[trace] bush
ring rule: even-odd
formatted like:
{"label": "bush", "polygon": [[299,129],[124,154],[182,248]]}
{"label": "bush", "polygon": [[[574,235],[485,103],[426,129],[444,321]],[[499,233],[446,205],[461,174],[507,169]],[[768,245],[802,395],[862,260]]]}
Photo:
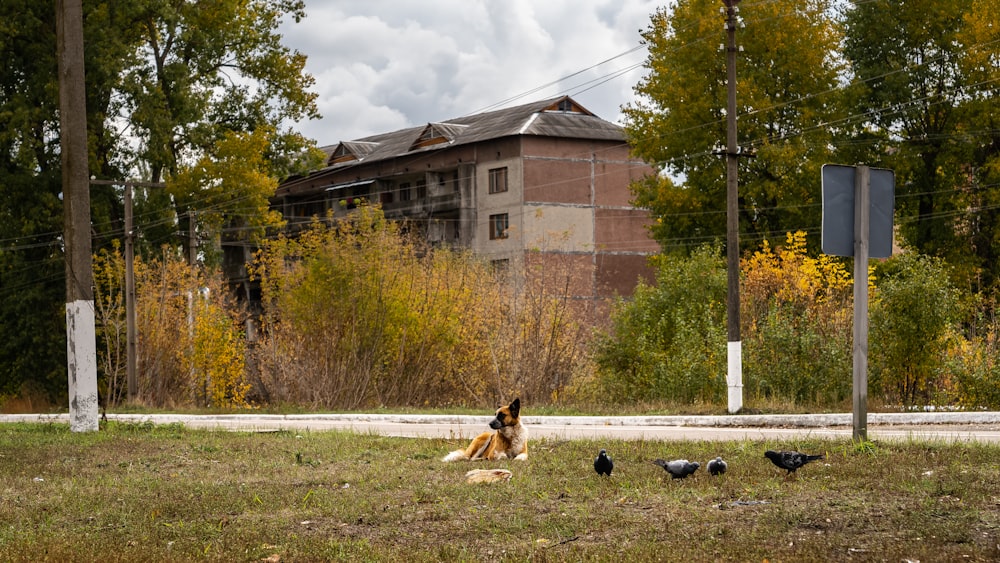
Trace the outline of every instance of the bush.
{"label": "bush", "polygon": [[852,396],[852,279],[840,260],[824,255],[808,257],[805,233],[788,233],[784,247],[772,250],[766,240],[761,249],[743,262],[742,315],[744,350],[744,383],[746,392],[756,399],[771,399],[807,405],[836,405]]}
{"label": "bush", "polygon": [[712,402],[724,394],[727,359],[725,325],[727,284],[725,266],[718,247],[705,246],[697,250],[689,257],[663,256],[657,265],[656,286],[638,285],[631,300],[618,302],[612,312],[612,330],[598,339],[595,354],[601,385],[611,400],[619,402],[653,401]]}
{"label": "bush", "polygon": [[971,313],[963,324],[965,336],[957,335],[949,339],[950,345],[947,354],[947,368],[954,381],[954,390],[950,399],[957,405],[971,409],[1000,409],[1000,318],[996,315],[997,305],[996,297],[977,296],[967,308]]}
{"label": "bush", "polygon": [[[246,345],[239,321],[243,316],[239,307],[231,301],[218,272],[208,276],[164,250],[164,259],[145,263],[137,258],[135,262],[138,401],[151,406],[165,407],[184,406],[234,408],[249,406],[247,396],[249,388],[245,366]],[[124,287],[124,260],[116,248],[95,255],[95,302],[98,345],[99,387],[111,406],[122,403],[127,393]]]}
{"label": "bush", "polygon": [[890,402],[907,406],[932,404],[943,400],[952,385],[945,367],[945,356],[955,320],[960,317],[958,292],[952,285],[942,260],[905,252],[886,261],[877,269],[877,290],[872,294],[870,315],[869,392]]}
{"label": "bush", "polygon": [[120,251],[118,242],[114,241],[111,249],[102,249],[93,257],[93,264],[95,288],[95,315],[99,393],[106,405],[118,405],[127,398],[127,382],[126,349],[127,331],[125,301],[125,261]]}
{"label": "bush", "polygon": [[551,402],[571,380],[584,359],[584,340],[566,294],[551,280],[530,278],[518,287],[485,262],[462,250],[432,249],[385,218],[379,208],[365,205],[332,227],[320,222],[293,238],[281,237],[268,243],[258,254],[251,271],[261,284],[265,310],[263,337],[255,353],[265,396],[275,402],[288,402],[330,408],[356,408],[378,406],[435,406],[453,404],[495,405],[519,395],[528,403]]}

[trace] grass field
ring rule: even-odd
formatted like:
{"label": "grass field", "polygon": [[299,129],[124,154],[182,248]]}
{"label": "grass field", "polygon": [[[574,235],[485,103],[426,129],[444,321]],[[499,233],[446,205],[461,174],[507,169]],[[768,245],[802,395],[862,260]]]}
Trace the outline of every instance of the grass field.
{"label": "grass field", "polygon": [[[442,455],[465,444],[457,440],[392,438],[339,432],[295,433],[236,433],[110,422],[98,433],[74,434],[60,424],[0,424],[0,559],[7,561],[671,561],[1000,561],[1000,447],[977,444],[904,442],[859,444],[816,440],[787,443],[768,442],[532,441],[528,462],[440,463]],[[786,448],[826,454],[826,460],[806,466],[790,481],[762,455],[767,448]],[[700,460],[704,467],[688,480],[670,481],[652,458]],[[463,475],[471,468],[510,468],[514,477],[507,483],[467,485]],[[591,465],[599,448],[607,448],[616,462],[613,477],[600,478]],[[731,465],[728,474],[716,479],[704,472],[705,461],[721,454]]]}

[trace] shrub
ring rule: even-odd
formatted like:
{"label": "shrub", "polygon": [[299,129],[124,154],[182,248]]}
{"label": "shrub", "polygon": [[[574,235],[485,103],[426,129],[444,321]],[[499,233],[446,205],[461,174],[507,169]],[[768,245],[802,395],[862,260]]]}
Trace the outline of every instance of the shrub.
{"label": "shrub", "polygon": [[94,256],[93,263],[95,290],[95,319],[99,392],[107,405],[118,405],[127,397],[127,384],[126,347],[127,333],[125,299],[125,261],[119,249],[118,242],[114,241],[111,249],[103,249]]}
{"label": "shrub", "polygon": [[949,347],[947,353],[947,368],[954,380],[954,390],[950,398],[954,403],[965,408],[978,409],[984,408],[994,410],[1000,409],[1000,317],[996,315],[997,305],[996,297],[979,295],[971,299],[972,303],[965,309],[971,313],[963,322],[963,335],[956,334],[953,338],[949,338]]}
{"label": "shrub", "polygon": [[839,403],[852,395],[852,278],[841,261],[826,255],[808,257],[805,233],[788,233],[785,246],[773,250],[765,240],[761,249],[743,261],[742,304],[745,376],[745,390],[758,399],[773,399],[808,405],[827,405]]}
{"label": "shrub", "polygon": [[870,322],[869,386],[871,394],[883,396],[886,401],[909,406],[930,404],[939,400],[952,386],[945,368],[944,360],[953,323],[960,316],[958,291],[951,284],[946,267],[940,259],[905,253],[885,261],[877,271],[877,289],[871,299]]}
{"label": "shrub", "polygon": [[433,248],[406,234],[399,224],[386,221],[379,207],[363,205],[332,227],[320,222],[293,238],[281,237],[266,244],[257,256],[251,272],[261,283],[265,310],[263,338],[255,351],[265,396],[276,402],[290,402],[330,408],[354,408],[389,405],[497,404],[519,394],[526,402],[549,402],[570,381],[582,355],[580,333],[566,295],[542,280],[515,284],[467,251]]}
{"label": "shrub", "polygon": [[656,286],[640,284],[629,301],[618,301],[612,312],[612,329],[597,340],[595,356],[602,388],[613,401],[623,402],[662,400],[684,402],[702,401],[713,402],[724,393],[726,368],[725,323],[727,286],[725,267],[718,247],[705,246],[697,250],[689,257],[665,256],[657,263]]}
{"label": "shrub", "polygon": [[[229,300],[218,272],[207,275],[164,250],[162,259],[146,263],[137,258],[135,262],[138,401],[153,406],[205,406],[229,408],[248,406],[245,361],[246,347],[239,321],[242,316],[240,308]],[[123,256],[115,250],[100,252],[95,258],[95,305],[99,356],[100,384],[111,405],[120,404],[127,390],[125,375],[126,353]]]}

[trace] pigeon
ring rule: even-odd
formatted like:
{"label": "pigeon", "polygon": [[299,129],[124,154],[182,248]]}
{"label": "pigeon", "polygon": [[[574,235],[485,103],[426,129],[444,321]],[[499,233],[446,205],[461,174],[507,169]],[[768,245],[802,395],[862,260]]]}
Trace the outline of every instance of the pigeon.
{"label": "pigeon", "polygon": [[683,479],[692,474],[701,466],[698,462],[690,462],[685,459],[674,460],[669,462],[661,459],[657,459],[652,462],[661,467],[670,474],[672,479]]}
{"label": "pigeon", "polygon": [[721,475],[725,473],[728,467],[727,463],[720,457],[716,457],[715,459],[708,462],[707,469],[711,475],[716,476]]}
{"label": "pigeon", "polygon": [[600,475],[610,476],[613,469],[613,460],[607,453],[605,449],[601,449],[597,457],[594,461],[594,470]]}
{"label": "pigeon", "polygon": [[810,462],[818,460],[824,459],[824,454],[813,455],[802,453],[795,451],[779,451],[767,450],[764,455],[775,465],[780,468],[788,470],[786,476],[792,474],[799,468]]}

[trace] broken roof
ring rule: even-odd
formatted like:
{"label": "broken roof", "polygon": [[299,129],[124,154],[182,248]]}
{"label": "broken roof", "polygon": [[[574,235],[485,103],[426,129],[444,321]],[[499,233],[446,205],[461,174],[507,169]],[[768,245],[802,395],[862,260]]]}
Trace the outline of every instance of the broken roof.
{"label": "broken roof", "polygon": [[331,168],[351,162],[369,162],[398,157],[417,152],[435,150],[446,147],[517,135],[530,135],[584,139],[625,141],[621,127],[598,117],[566,95],[518,106],[467,116],[343,142],[321,148],[328,154],[327,167]]}

